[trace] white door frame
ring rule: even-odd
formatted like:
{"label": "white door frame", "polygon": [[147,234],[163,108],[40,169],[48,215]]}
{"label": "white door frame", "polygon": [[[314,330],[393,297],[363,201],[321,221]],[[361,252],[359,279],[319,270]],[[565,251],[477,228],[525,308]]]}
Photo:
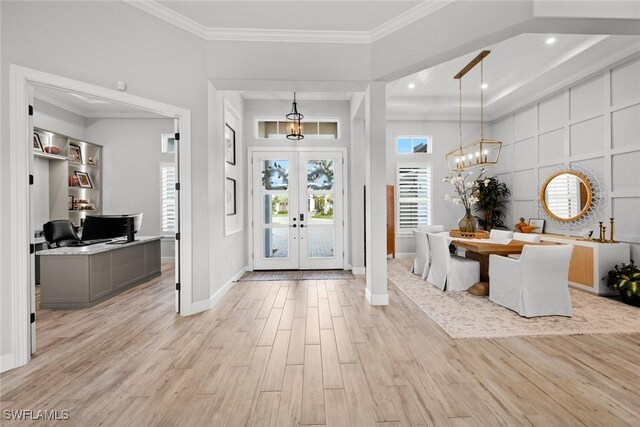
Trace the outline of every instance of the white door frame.
{"label": "white door frame", "polygon": [[250,164],[247,168],[247,181],[249,184],[249,189],[247,198],[248,202],[248,207],[247,211],[250,216],[248,220],[249,231],[247,233],[247,245],[248,251],[247,255],[249,272],[254,270],[254,259],[252,255],[254,253],[254,228],[255,219],[253,216],[253,194],[254,190],[253,175],[253,166],[252,162],[254,152],[292,152],[296,153],[305,152],[338,152],[342,153],[343,164],[341,165],[343,172],[343,217],[344,223],[342,236],[343,242],[343,270],[349,270],[347,256],[349,252],[348,238],[349,234],[349,218],[347,215],[349,195],[348,188],[348,168],[347,149],[343,147],[258,147],[249,147],[247,150],[247,160]]}
{"label": "white door frame", "polygon": [[3,371],[27,364],[31,358],[30,349],[30,306],[31,266],[29,245],[33,240],[29,218],[30,206],[29,198],[30,190],[29,186],[30,160],[32,155],[30,127],[28,90],[33,84],[89,96],[120,104],[138,108],[176,119],[179,121],[181,149],[178,168],[181,200],[179,211],[181,239],[179,241],[181,277],[180,306],[181,315],[185,316],[193,313],[192,302],[192,228],[191,143],[191,111],[182,108],[83,82],[11,64],[10,69],[10,141],[9,148],[11,165],[10,169],[11,185],[10,197],[11,209],[10,219],[11,229],[10,241],[6,247],[11,259],[9,272],[3,279],[9,281],[12,292],[12,354],[3,358]]}

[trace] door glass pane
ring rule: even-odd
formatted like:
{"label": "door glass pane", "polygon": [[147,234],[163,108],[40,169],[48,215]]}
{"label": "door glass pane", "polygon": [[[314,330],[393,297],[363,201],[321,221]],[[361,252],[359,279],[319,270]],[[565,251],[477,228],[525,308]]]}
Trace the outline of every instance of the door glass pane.
{"label": "door glass pane", "polygon": [[311,160],[307,162],[307,174],[308,188],[311,190],[330,190],[333,188],[334,170],[334,165],[332,160]]}
{"label": "door glass pane", "polygon": [[263,213],[264,215],[264,224],[289,224],[289,196],[285,193],[280,194],[268,194],[264,195]]}
{"label": "door glass pane", "polygon": [[266,160],[262,162],[262,184],[265,190],[288,190],[288,181],[289,165],[287,160]]}
{"label": "door glass pane", "polygon": [[308,223],[311,224],[333,224],[334,216],[334,195],[330,193],[328,194],[310,194],[307,201]]}
{"label": "door glass pane", "polygon": [[289,228],[266,228],[264,231],[265,234],[264,239],[264,258],[288,258],[289,254],[288,252]]}
{"label": "door glass pane", "polygon": [[334,257],[334,227],[324,227],[322,228],[308,228],[308,256],[311,258]]}

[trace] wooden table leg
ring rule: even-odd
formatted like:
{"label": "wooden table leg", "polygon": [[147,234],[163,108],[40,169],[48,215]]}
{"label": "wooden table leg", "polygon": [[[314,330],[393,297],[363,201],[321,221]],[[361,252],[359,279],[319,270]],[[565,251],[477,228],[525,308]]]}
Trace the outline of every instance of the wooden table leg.
{"label": "wooden table leg", "polygon": [[465,253],[465,257],[479,262],[480,266],[480,281],[468,289],[468,292],[475,296],[489,296],[489,255],[481,254],[467,250]]}

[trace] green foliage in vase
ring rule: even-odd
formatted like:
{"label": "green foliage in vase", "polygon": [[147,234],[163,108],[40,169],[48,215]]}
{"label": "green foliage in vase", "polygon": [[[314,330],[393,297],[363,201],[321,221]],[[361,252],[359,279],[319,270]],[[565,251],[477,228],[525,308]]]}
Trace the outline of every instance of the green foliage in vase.
{"label": "green foliage in vase", "polygon": [[630,263],[622,263],[620,267],[617,264],[613,270],[609,271],[606,280],[607,285],[610,289],[619,291],[622,295],[624,293],[629,298],[634,297],[640,297],[640,267],[636,266],[632,259]]}
{"label": "green foliage in vase", "polygon": [[510,191],[505,183],[500,183],[497,177],[491,177],[478,182],[478,202],[474,205],[475,212],[481,214],[476,217],[480,226],[489,232],[492,229],[507,228],[504,223],[505,213],[510,194]]}

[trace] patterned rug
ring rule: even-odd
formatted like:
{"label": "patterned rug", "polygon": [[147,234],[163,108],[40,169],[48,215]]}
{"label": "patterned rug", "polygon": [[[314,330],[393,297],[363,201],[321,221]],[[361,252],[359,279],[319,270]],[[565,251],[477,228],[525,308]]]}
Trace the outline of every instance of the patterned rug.
{"label": "patterned rug", "polygon": [[355,279],[355,277],[351,271],[339,270],[287,270],[283,271],[248,271],[237,281],[277,281],[290,280],[294,281],[299,280],[342,280]]}
{"label": "patterned rug", "polygon": [[443,292],[410,272],[412,259],[390,260],[388,267],[389,279],[447,333],[453,338],[479,338],[528,336],[598,334],[640,333],[640,309],[614,300],[590,294],[586,292],[570,288],[573,311],[573,317],[550,316],[527,319],[510,310],[489,301],[488,297],[477,297],[465,292]]}

